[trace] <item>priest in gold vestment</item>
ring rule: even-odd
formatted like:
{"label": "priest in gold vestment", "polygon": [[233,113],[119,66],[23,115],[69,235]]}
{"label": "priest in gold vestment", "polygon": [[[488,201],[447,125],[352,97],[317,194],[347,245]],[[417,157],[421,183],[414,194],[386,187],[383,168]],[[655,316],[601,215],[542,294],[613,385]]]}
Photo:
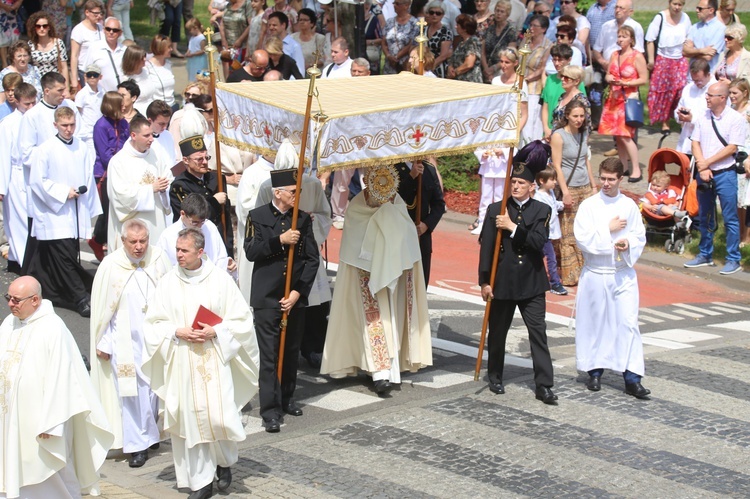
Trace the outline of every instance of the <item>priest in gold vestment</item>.
{"label": "priest in gold vestment", "polygon": [[416,228],[407,211],[406,204],[397,194],[398,175],[392,167],[379,166],[368,169],[366,176],[367,188],[352,199],[347,209],[340,252],[340,262],[332,302],[320,374],[329,374],[333,377],[356,375],[359,369],[372,375],[376,392],[383,395],[392,389],[392,384],[401,382],[400,373],[404,371],[414,372],[432,364],[430,327],[420,250]]}

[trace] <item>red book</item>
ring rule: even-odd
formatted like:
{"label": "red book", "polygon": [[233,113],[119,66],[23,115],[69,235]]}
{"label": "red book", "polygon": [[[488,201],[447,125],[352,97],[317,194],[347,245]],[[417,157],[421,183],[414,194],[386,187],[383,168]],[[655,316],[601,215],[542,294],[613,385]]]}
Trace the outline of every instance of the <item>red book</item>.
{"label": "red book", "polygon": [[195,318],[192,324],[192,329],[203,329],[198,323],[200,322],[211,326],[214,326],[222,322],[222,318],[201,305],[198,310]]}

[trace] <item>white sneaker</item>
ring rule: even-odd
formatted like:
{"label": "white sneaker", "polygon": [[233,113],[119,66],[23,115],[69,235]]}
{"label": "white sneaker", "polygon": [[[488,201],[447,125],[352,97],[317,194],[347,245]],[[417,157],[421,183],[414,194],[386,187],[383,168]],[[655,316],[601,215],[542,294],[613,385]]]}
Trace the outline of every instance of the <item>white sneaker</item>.
{"label": "white sneaker", "polygon": [[342,220],[337,220],[332,223],[333,227],[338,230],[342,230],[344,225],[344,221]]}
{"label": "white sneaker", "polygon": [[470,232],[473,235],[477,235],[481,234],[482,228],[482,226],[480,225],[474,229]]}

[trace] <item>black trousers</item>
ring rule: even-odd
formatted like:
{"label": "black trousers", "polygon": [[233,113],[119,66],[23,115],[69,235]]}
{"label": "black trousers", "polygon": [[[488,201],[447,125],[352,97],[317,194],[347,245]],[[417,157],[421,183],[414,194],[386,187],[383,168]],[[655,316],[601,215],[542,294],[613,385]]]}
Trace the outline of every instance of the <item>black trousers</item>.
{"label": "black trousers", "polygon": [[29,274],[36,278],[41,284],[43,297],[50,300],[54,305],[66,308],[74,308],[81,302],[89,299],[94,277],[83,268],[77,260],[78,240],[73,238],[72,239],[44,240],[37,240],[37,249],[35,255],[31,258],[28,268]]}
{"label": "black trousers", "polygon": [[331,302],[328,301],[316,306],[308,306],[305,310],[305,327],[300,349],[303,356],[306,357],[313,353],[322,353],[324,348],[325,341]]}
{"label": "black trousers", "polygon": [[33,218],[28,217],[27,220],[28,233],[26,242],[23,262],[19,262],[21,265],[21,276],[30,275],[29,267],[32,260],[36,258],[36,254],[38,250],[38,241],[32,234]]}
{"label": "black trousers", "polygon": [[108,233],[107,232],[109,200],[107,190],[107,177],[97,180],[101,185],[99,189],[102,208],[102,213],[97,218],[93,233],[93,239],[98,243],[102,245],[107,244]]}
{"label": "black trousers", "polygon": [[528,331],[534,371],[534,380],[537,387],[541,386],[551,388],[553,384],[553,369],[547,341],[545,315],[546,308],[545,301],[545,294],[543,293],[528,299],[522,300],[493,300],[491,304],[489,323],[488,346],[488,375],[491,382],[502,383],[503,377],[505,349],[507,334],[511,325],[516,306],[518,306]]}
{"label": "black trousers", "polygon": [[260,414],[264,421],[275,419],[281,419],[283,415],[282,407],[288,405],[293,395],[296,385],[296,380],[299,361],[299,352],[305,324],[305,307],[293,308],[289,315],[286,334],[281,384],[277,377],[277,364],[281,331],[280,324],[282,313],[280,309],[254,309],[254,321],[260,354],[259,386]]}
{"label": "black trousers", "polygon": [[419,241],[425,285],[427,287],[429,283],[431,265],[432,243],[432,233],[428,231],[419,237]]}

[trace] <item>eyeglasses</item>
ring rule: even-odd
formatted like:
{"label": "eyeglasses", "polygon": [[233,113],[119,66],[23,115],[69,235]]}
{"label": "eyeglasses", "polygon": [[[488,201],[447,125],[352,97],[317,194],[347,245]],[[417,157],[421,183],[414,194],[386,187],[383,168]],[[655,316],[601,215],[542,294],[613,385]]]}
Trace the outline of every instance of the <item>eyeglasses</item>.
{"label": "eyeglasses", "polygon": [[735,39],[733,36],[729,35],[724,35],[725,40],[731,41]]}
{"label": "eyeglasses", "polygon": [[208,109],[200,109],[201,112],[206,113],[213,113],[214,109],[212,108]]}
{"label": "eyeglasses", "polygon": [[545,15],[549,13],[549,11],[547,10],[538,10],[540,11],[535,10],[534,13],[536,15]]}
{"label": "eyeglasses", "polygon": [[6,301],[7,301],[15,305],[17,305],[28,299],[33,297],[37,295],[34,294],[23,298],[20,298],[14,297],[7,293],[3,295]]}
{"label": "eyeglasses", "polygon": [[206,162],[210,161],[212,157],[209,155],[205,155],[207,156],[195,157],[188,157],[188,159],[194,161],[198,163]]}
{"label": "eyeglasses", "polygon": [[185,98],[189,100],[194,99],[201,95],[200,93],[185,93]]}
{"label": "eyeglasses", "polygon": [[296,189],[297,188],[288,190],[288,189],[279,188],[278,190],[283,191],[288,193],[292,196],[295,196],[297,191],[296,190]]}
{"label": "eyeglasses", "polygon": [[563,81],[572,81],[574,82],[579,80],[577,79],[569,76],[563,75],[561,75],[560,78]]}
{"label": "eyeglasses", "polygon": [[121,33],[122,31],[122,29],[107,27],[106,27],[103,29],[107,32],[112,33]]}
{"label": "eyeglasses", "polygon": [[95,16],[102,16],[103,14],[101,10],[97,11],[87,11],[90,13],[94,15]]}
{"label": "eyeglasses", "polygon": [[42,29],[49,29],[50,25],[48,24],[36,24],[35,27],[35,29],[39,30]]}
{"label": "eyeglasses", "polygon": [[599,180],[600,182],[604,184],[605,183],[615,183],[620,179],[616,177],[615,178],[607,177],[601,177],[600,175]]}
{"label": "eyeglasses", "polygon": [[712,7],[704,7],[696,6],[696,11],[701,12],[704,10],[710,9]]}
{"label": "eyeglasses", "polygon": [[85,74],[86,78],[98,78],[100,75],[100,73],[92,72],[88,72]]}
{"label": "eyeglasses", "polygon": [[428,10],[428,15],[441,16],[445,14],[441,11]]}
{"label": "eyeglasses", "polygon": [[559,39],[567,39],[567,34],[556,34],[556,38]]}

